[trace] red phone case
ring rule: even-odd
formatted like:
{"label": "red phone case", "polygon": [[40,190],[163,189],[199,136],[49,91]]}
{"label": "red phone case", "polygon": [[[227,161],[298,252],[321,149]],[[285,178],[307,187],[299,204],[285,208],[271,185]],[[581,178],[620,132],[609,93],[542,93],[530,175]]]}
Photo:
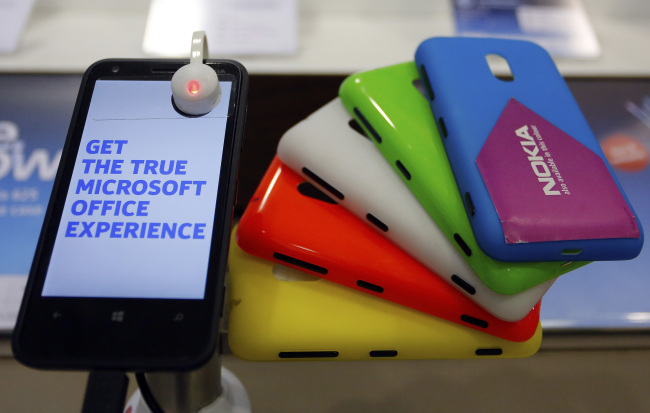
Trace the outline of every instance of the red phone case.
{"label": "red phone case", "polygon": [[237,244],[245,251],[261,258],[281,263],[323,278],[456,323],[511,341],[520,342],[532,338],[539,323],[539,303],[521,321],[509,322],[498,319],[461,294],[439,277],[334,201],[318,199],[307,191],[312,191],[320,197],[328,198],[279,161],[276,155],[240,220],[237,232]]}

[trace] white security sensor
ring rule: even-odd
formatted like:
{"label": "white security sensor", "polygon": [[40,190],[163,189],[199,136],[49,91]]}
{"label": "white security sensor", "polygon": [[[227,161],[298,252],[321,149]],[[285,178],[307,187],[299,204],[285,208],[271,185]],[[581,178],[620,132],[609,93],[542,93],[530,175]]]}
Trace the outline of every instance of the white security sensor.
{"label": "white security sensor", "polygon": [[221,96],[221,89],[216,72],[209,66],[203,63],[203,60],[208,58],[208,54],[207,39],[204,31],[198,31],[193,33],[191,49],[190,63],[178,69],[172,78],[171,85],[174,103],[179,111],[192,116],[198,116],[208,114],[218,103]]}

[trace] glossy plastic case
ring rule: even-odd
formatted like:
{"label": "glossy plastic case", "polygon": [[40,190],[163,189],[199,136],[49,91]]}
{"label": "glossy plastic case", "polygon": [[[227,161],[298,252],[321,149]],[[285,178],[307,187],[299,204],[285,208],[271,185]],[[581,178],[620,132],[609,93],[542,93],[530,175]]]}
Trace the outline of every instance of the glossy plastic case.
{"label": "glossy plastic case", "polygon": [[[638,255],[644,242],[641,226],[629,202],[571,93],[548,53],[535,43],[516,40],[465,38],[433,38],[425,41],[417,48],[415,60],[430,101],[443,142],[479,247],[492,258],[503,261],[613,260],[630,259]],[[489,66],[488,59],[498,55],[509,68],[513,78],[505,79],[497,76]]]}
{"label": "glossy plastic case", "polygon": [[279,162],[276,157],[242,217],[238,229],[238,244],[245,251],[264,259],[275,261],[346,286],[485,332],[513,341],[522,341],[532,337],[538,320],[539,305],[519,321],[509,322],[498,319],[461,294],[388,240],[340,206],[326,199],[326,195],[302,179],[293,171]]}
{"label": "glossy plastic case", "polygon": [[553,283],[552,279],[515,295],[499,294],[486,287],[409,190],[368,138],[351,126],[352,118],[339,99],[335,99],[287,131],[278,144],[278,156],[283,163],[328,194],[349,211],[372,227],[455,288],[497,317],[511,321],[515,321],[525,317]]}
{"label": "glossy plastic case", "polygon": [[527,357],[533,355],[540,347],[542,335],[541,325],[537,324],[532,337],[524,342],[513,342],[458,325],[329,281],[317,278],[288,267],[258,258],[241,250],[233,239],[229,259],[229,318],[228,338],[231,351],[240,358],[256,361],[327,360],[436,359],[501,358]]}
{"label": "glossy plastic case", "polygon": [[343,82],[338,95],[346,107],[368,134],[386,159],[447,237],[457,249],[483,282],[491,289],[501,294],[515,294],[552,279],[581,266],[587,262],[531,262],[513,263],[494,260],[485,254],[477,245],[428,103],[419,89],[419,75],[413,61],[352,75]]}

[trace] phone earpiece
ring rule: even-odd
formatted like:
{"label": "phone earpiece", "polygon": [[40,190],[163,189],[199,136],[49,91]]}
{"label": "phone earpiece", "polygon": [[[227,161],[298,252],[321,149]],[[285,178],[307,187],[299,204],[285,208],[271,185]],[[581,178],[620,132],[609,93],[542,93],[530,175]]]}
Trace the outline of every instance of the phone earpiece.
{"label": "phone earpiece", "polygon": [[193,33],[191,49],[190,63],[178,69],[171,79],[171,85],[174,103],[178,110],[188,115],[198,116],[207,114],[217,105],[221,97],[221,89],[216,72],[209,66],[203,63],[204,58],[208,57],[207,39],[204,31],[198,31]]}

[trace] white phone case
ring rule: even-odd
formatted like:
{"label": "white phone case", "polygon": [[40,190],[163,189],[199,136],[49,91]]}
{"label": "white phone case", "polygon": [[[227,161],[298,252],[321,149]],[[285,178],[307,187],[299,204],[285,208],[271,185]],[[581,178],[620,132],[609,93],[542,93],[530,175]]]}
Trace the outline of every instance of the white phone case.
{"label": "white phone case", "polygon": [[279,143],[277,153],[282,162],[330,195],[345,208],[386,236],[390,240],[496,317],[508,321],[518,321],[525,317],[543,296],[553,283],[554,279],[517,294],[505,295],[494,292],[485,285],[460,255],[370,140],[352,128],[350,124],[352,118],[338,98],[330,102],[286,132]]}

